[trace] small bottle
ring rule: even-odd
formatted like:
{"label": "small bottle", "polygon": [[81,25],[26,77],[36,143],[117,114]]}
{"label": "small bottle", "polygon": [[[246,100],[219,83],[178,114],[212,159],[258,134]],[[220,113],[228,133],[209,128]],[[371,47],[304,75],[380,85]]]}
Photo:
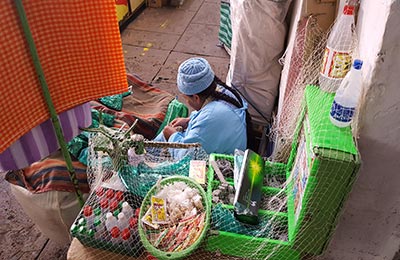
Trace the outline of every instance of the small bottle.
{"label": "small bottle", "polygon": [[100,240],[104,239],[107,233],[108,233],[103,222],[102,222],[100,217],[96,217],[94,221],[95,232],[94,237],[96,240]]}
{"label": "small bottle", "polygon": [[83,214],[86,220],[87,227],[90,229],[90,227],[91,229],[94,221],[94,216],[92,208],[90,205],[85,205],[83,209]]}
{"label": "small bottle", "polygon": [[94,207],[94,215],[96,216],[100,216],[101,214],[101,208],[100,207],[96,207],[95,209]]}
{"label": "small bottle", "polygon": [[106,197],[111,200],[114,196],[114,191],[112,189],[108,189],[105,193]]}
{"label": "small bottle", "polygon": [[104,197],[104,198],[101,199],[100,202],[101,213],[104,215],[105,214],[108,212],[109,203],[108,199]]}
{"label": "small bottle", "polygon": [[101,199],[103,196],[105,192],[103,187],[101,186],[100,186],[96,188],[95,192],[97,196],[98,199]]}
{"label": "small bottle", "polygon": [[115,244],[119,244],[121,242],[120,237],[120,232],[119,228],[115,226],[115,227],[112,228],[110,232],[111,236],[111,242]]}
{"label": "small bottle", "polygon": [[115,198],[118,202],[122,201],[124,197],[124,193],[121,191],[117,191],[115,194]]}
{"label": "small bottle", "polygon": [[129,220],[129,226],[132,230],[133,229],[137,228],[138,219],[135,215],[135,217],[131,217]]}
{"label": "small bottle", "polygon": [[110,211],[113,212],[118,209],[119,205],[119,202],[116,200],[114,199],[110,202],[109,207]]}
{"label": "small bottle", "polygon": [[118,226],[120,230],[124,230],[124,229],[129,227],[129,218],[127,218],[123,212],[122,212],[118,214]]}
{"label": "small bottle", "polygon": [[127,228],[122,230],[121,235],[123,245],[127,248],[129,248],[131,241],[131,237],[130,230]]}
{"label": "small bottle", "polygon": [[70,231],[73,237],[76,237],[78,233],[79,227],[80,226],[76,224],[72,224],[71,229],[70,227]]}
{"label": "small bottle", "polygon": [[351,56],[353,45],[354,35],[353,37],[354,17],[354,11],[355,7],[350,5],[345,5],[342,13],[338,18],[333,27],[327,41],[319,78],[319,86],[324,91],[334,93],[339,87],[341,82],[349,70],[350,70],[352,57]]}
{"label": "small bottle", "polygon": [[80,226],[78,230],[78,234],[81,236],[86,236],[87,234],[87,230],[86,226]]}
{"label": "small bottle", "polygon": [[361,93],[361,85],[362,81],[361,70],[363,62],[356,58],[349,73],[345,77],[336,93],[330,112],[330,119],[333,124],[339,127],[344,127],[349,126],[353,118],[354,112],[357,106]]}
{"label": "small bottle", "polygon": [[123,202],[122,206],[122,210],[121,212],[125,214],[125,216],[129,218],[133,216],[134,212],[134,211],[131,206],[130,206],[128,202],[124,201],[126,202]]}
{"label": "small bottle", "polygon": [[95,234],[95,230],[93,229],[89,229],[87,232],[87,236],[91,239],[93,239]]}
{"label": "small bottle", "polygon": [[117,220],[115,216],[110,212],[109,211],[106,215],[106,218],[105,223],[107,231],[109,231],[110,232],[112,228],[117,226]]}
{"label": "small bottle", "polygon": [[113,214],[117,219],[119,212],[120,214],[120,210],[118,209],[117,209],[113,212]]}
{"label": "small bottle", "polygon": [[79,218],[78,223],[79,226],[83,226],[86,227],[86,223],[87,223],[85,218],[84,217],[80,217],[82,218]]}

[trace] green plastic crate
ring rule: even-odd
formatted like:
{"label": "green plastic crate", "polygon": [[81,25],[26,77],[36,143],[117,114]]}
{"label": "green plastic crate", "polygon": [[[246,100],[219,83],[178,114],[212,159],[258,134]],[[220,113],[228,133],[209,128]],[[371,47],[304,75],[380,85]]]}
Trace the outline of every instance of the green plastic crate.
{"label": "green plastic crate", "polygon": [[[211,230],[209,236],[206,241],[206,250],[213,251],[218,251],[223,254],[250,259],[266,259],[266,258],[275,260],[282,259],[288,259],[295,260],[300,258],[300,253],[292,249],[290,241],[279,240],[270,238],[263,238],[250,236],[236,233],[217,230]],[[287,222],[288,220],[287,213],[283,212],[278,212],[260,209],[259,214],[260,218],[269,218],[273,217],[275,221],[288,227]],[[265,167],[267,174],[285,176],[286,172],[286,164],[266,162]],[[212,192],[218,184],[219,182],[214,179],[214,172],[212,167],[210,165],[208,173],[208,183],[207,194],[211,203],[212,197]],[[210,161],[214,160],[225,159],[233,163],[233,156],[218,154],[210,154]],[[274,195],[281,191],[279,189],[265,186],[261,189],[264,195],[270,194]],[[233,205],[223,205],[223,207],[233,211]]]}
{"label": "green plastic crate", "polygon": [[[294,249],[307,254],[318,255],[323,253],[328,244],[338,220],[339,214],[350,191],[360,164],[358,152],[353,139],[350,127],[340,128],[333,125],[329,119],[329,111],[335,95],[320,91],[316,86],[307,86],[305,94],[305,100],[301,117],[298,123],[290,157],[288,163],[287,177],[290,181],[287,188],[288,196],[289,240],[293,242]],[[306,169],[305,173],[299,169]]]}

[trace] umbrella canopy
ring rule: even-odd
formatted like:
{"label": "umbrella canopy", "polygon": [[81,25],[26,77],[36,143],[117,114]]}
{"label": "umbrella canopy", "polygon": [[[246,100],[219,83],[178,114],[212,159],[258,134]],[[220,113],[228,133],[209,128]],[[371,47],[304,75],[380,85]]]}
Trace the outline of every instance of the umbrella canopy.
{"label": "umbrella canopy", "polygon": [[[63,0],[54,2],[44,1],[26,0],[23,4],[30,29],[50,95],[57,113],[61,113],[86,102],[94,99],[127,91],[127,81],[120,36],[116,14],[114,1],[71,1]],[[40,81],[35,68],[35,61],[32,56],[13,0],[0,1],[0,11],[2,18],[0,25],[0,75],[1,79],[0,96],[0,153],[33,128],[51,117],[40,85]]]}

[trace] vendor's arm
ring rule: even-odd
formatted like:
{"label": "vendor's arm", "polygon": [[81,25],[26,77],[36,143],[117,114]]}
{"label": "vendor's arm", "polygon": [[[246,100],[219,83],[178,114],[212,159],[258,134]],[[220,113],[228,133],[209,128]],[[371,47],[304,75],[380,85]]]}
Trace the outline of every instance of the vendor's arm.
{"label": "vendor's arm", "polygon": [[187,128],[182,132],[176,132],[170,135],[168,139],[167,138],[168,142],[185,143],[200,143],[204,144],[204,140],[202,135],[204,135],[204,130],[205,132],[207,127],[206,127],[208,120],[205,118],[196,116],[196,118],[189,122],[188,120]]}
{"label": "vendor's arm", "polygon": [[165,126],[163,130],[163,134],[166,140],[168,140],[172,134],[176,133],[177,131],[177,129],[175,127],[168,125],[166,126]]}
{"label": "vendor's arm", "polygon": [[190,119],[189,117],[187,118],[175,118],[175,119],[171,121],[170,125],[173,127],[177,127],[180,126],[184,129],[185,129],[189,126],[188,125]]}

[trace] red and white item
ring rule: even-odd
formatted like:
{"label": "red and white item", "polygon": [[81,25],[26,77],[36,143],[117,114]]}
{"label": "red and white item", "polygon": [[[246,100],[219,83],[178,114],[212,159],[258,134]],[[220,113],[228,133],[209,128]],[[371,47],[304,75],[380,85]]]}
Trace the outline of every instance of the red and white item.
{"label": "red and white item", "polygon": [[130,218],[126,217],[126,215],[122,212],[118,214],[118,226],[120,230],[123,230],[129,227],[129,219]]}
{"label": "red and white item", "polygon": [[325,50],[320,73],[319,80],[319,84],[321,89],[327,92],[336,92],[342,80],[350,69],[352,62],[352,54],[354,39],[353,31],[354,29],[354,6],[346,5],[344,8],[343,12],[339,17],[335,23],[329,36]]}
{"label": "red and white item", "polygon": [[127,228],[125,229],[123,229],[121,233],[121,237],[123,245],[124,244],[129,245],[131,236],[130,230]]}
{"label": "red and white item", "polygon": [[94,216],[92,207],[89,205],[85,205],[83,209],[83,214],[86,220],[87,226],[89,228],[91,228],[94,222]]}
{"label": "red and white item", "polygon": [[114,217],[112,213],[108,212],[106,215],[106,218],[105,223],[107,231],[111,231],[115,226],[116,228],[118,223],[116,218],[115,215]]}
{"label": "red and white item", "polygon": [[120,233],[121,235],[121,233],[118,227],[113,227],[110,232],[111,234],[111,242],[115,244],[119,244],[121,241]]}
{"label": "red and white item", "polygon": [[125,214],[125,216],[129,218],[133,216],[134,215],[134,211],[131,206],[130,206],[128,202],[124,201],[122,204],[122,210],[121,212]]}

